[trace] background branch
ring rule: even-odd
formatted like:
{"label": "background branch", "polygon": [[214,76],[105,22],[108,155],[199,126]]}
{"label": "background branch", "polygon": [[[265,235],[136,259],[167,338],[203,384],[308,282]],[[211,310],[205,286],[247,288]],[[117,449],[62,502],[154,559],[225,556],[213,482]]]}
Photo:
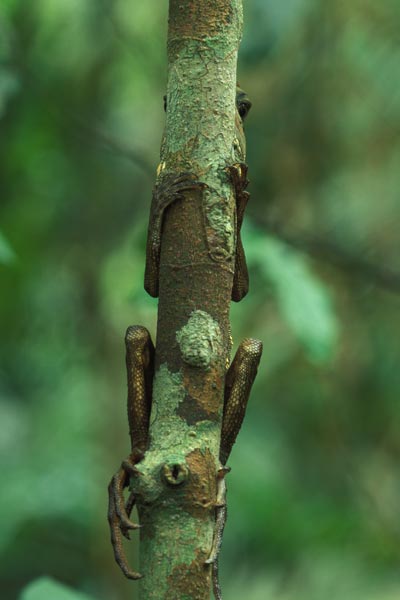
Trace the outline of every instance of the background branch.
{"label": "background branch", "polygon": [[400,273],[396,271],[369,261],[358,255],[353,254],[343,247],[325,238],[324,239],[306,232],[292,231],[287,231],[282,222],[250,214],[254,222],[261,225],[264,230],[278,238],[289,245],[319,261],[327,263],[348,273],[394,293],[400,293]]}

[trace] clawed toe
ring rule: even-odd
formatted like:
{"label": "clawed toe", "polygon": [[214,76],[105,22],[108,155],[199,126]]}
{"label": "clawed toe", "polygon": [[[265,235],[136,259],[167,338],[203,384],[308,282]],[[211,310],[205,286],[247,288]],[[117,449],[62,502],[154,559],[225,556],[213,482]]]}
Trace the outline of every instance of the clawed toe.
{"label": "clawed toe", "polygon": [[128,461],[124,461],[123,465],[119,471],[114,475],[108,487],[109,499],[108,516],[108,520],[110,528],[111,538],[115,559],[125,576],[130,579],[137,579],[142,578],[140,574],[133,571],[129,566],[122,543],[122,536],[129,540],[130,538],[129,531],[137,529],[141,526],[134,523],[129,518],[135,502],[135,497],[132,491],[125,505],[123,490],[129,483],[129,471],[124,469],[124,463],[127,462],[132,466],[128,458]]}
{"label": "clawed toe", "polygon": [[194,190],[199,189],[203,189],[205,186],[205,184],[199,181],[194,174],[187,173],[182,175],[181,177],[175,180],[172,186],[171,192],[178,197],[181,197],[182,193],[186,191]]}
{"label": "clawed toe", "polygon": [[185,172],[177,176],[174,174],[166,175],[157,186],[157,193],[167,197],[177,199],[181,198],[182,193],[186,191],[198,189],[202,189],[206,187],[204,183],[199,181],[195,173]]}
{"label": "clawed toe", "polygon": [[128,459],[124,459],[121,465],[121,467],[123,470],[131,475],[136,476],[141,475],[141,472],[137,469],[135,465],[131,460],[130,458],[126,458]]}

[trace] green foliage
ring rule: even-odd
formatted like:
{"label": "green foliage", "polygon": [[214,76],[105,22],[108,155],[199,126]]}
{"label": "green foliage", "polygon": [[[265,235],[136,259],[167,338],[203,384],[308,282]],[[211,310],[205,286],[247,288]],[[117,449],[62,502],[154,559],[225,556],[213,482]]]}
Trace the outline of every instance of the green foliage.
{"label": "green foliage", "polygon": [[[239,79],[254,104],[246,123],[251,198],[243,237],[250,269],[250,293],[243,302],[232,306],[232,329],[235,342],[248,335],[264,340],[264,355],[242,432],[232,453],[228,483],[229,516],[221,557],[222,583],[227,599],[306,600],[394,600],[399,597],[400,530],[398,525],[400,440],[399,297],[379,287],[350,263],[343,269],[334,268],[315,252],[313,258],[263,229],[262,222],[276,220],[291,232],[306,232],[374,263],[400,272],[398,224],[400,90],[398,84],[400,9],[399,0],[331,0],[247,0]],[[144,252],[149,205],[164,119],[167,2],[41,0],[34,2],[7,0],[0,7],[0,332],[0,468],[3,478],[0,506],[2,598],[17,598],[27,583],[46,573],[101,600],[134,599],[137,587],[123,579],[113,561],[106,519],[106,484],[129,449],[123,337],[128,324],[143,324],[155,334],[157,302],[143,292]],[[137,566],[136,546],[132,541],[130,563]],[[56,593],[39,589],[40,598],[57,598]]]}
{"label": "green foliage", "polygon": [[4,236],[0,230],[0,263],[5,264],[9,264],[13,262],[16,258],[15,254],[12,248],[7,240]]}
{"label": "green foliage", "polygon": [[282,315],[288,325],[304,346],[311,359],[322,362],[331,357],[336,346],[338,334],[338,323],[327,287],[322,280],[315,276],[309,266],[307,259],[299,253],[292,250],[285,244],[253,227],[248,226],[244,228],[245,233],[244,240],[249,266],[258,269],[261,275],[260,283],[270,284]]}
{"label": "green foliage", "polygon": [[19,596],[19,600],[42,600],[46,599],[57,600],[90,600],[90,597],[57,582],[47,577],[43,577],[27,585]]}

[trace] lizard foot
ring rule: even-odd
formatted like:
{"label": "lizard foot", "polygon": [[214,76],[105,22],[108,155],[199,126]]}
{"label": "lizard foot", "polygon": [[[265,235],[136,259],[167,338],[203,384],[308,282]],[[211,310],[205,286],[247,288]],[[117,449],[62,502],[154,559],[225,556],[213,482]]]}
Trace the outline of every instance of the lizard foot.
{"label": "lizard foot", "polygon": [[130,519],[131,512],[135,503],[135,496],[132,491],[125,505],[123,490],[128,486],[131,475],[139,475],[140,471],[136,468],[134,460],[141,460],[129,457],[123,461],[120,469],[113,477],[108,487],[109,500],[108,513],[108,519],[111,535],[111,540],[114,552],[115,559],[124,574],[127,578],[135,580],[143,577],[138,573],[133,571],[129,566],[122,543],[122,534],[125,538],[130,539],[130,530],[140,529],[140,525],[133,523]]}

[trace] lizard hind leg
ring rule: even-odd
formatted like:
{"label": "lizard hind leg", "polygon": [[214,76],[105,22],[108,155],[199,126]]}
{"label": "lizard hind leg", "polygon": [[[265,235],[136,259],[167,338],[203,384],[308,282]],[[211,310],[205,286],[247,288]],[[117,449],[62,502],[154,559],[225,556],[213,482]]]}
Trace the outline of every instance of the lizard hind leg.
{"label": "lizard hind leg", "polygon": [[129,326],[125,334],[126,356],[127,382],[128,393],[127,402],[129,429],[131,441],[131,454],[133,463],[139,462],[148,446],[148,431],[152,397],[152,386],[154,371],[154,357],[155,351],[149,331],[144,326]]}
{"label": "lizard hind leg", "polygon": [[245,339],[240,345],[226,375],[225,382],[225,395],[221,435],[220,460],[223,466],[218,471],[217,497],[214,534],[210,556],[205,562],[212,565],[212,578],[214,595],[216,600],[222,600],[222,594],[218,574],[218,561],[227,514],[226,499],[226,486],[224,477],[229,468],[225,466],[243,421],[249,396],[257,371],[262,352],[262,343],[254,339]]}
{"label": "lizard hind leg", "polygon": [[[134,572],[129,566],[122,542],[122,534],[129,539],[129,530],[140,527],[129,520],[131,509],[128,505],[128,510],[125,508],[123,500],[123,489],[128,485],[129,475],[122,467],[114,476],[111,481],[108,488],[109,497],[108,516],[108,520],[110,528],[111,540],[114,552],[114,556],[117,563],[126,577],[133,580],[141,579],[140,573]],[[127,503],[132,503],[131,497]]]}
{"label": "lizard hind leg", "polygon": [[219,578],[218,557],[217,559],[212,565],[212,575],[213,591],[215,599],[216,600],[222,600],[222,594],[221,587],[219,582]]}
{"label": "lizard hind leg", "polygon": [[237,436],[243,421],[248,400],[253,383],[256,376],[262,353],[262,342],[258,340],[249,338],[242,341],[228,370],[225,380],[225,394],[223,413],[221,436],[220,457],[222,465],[225,465]]}

